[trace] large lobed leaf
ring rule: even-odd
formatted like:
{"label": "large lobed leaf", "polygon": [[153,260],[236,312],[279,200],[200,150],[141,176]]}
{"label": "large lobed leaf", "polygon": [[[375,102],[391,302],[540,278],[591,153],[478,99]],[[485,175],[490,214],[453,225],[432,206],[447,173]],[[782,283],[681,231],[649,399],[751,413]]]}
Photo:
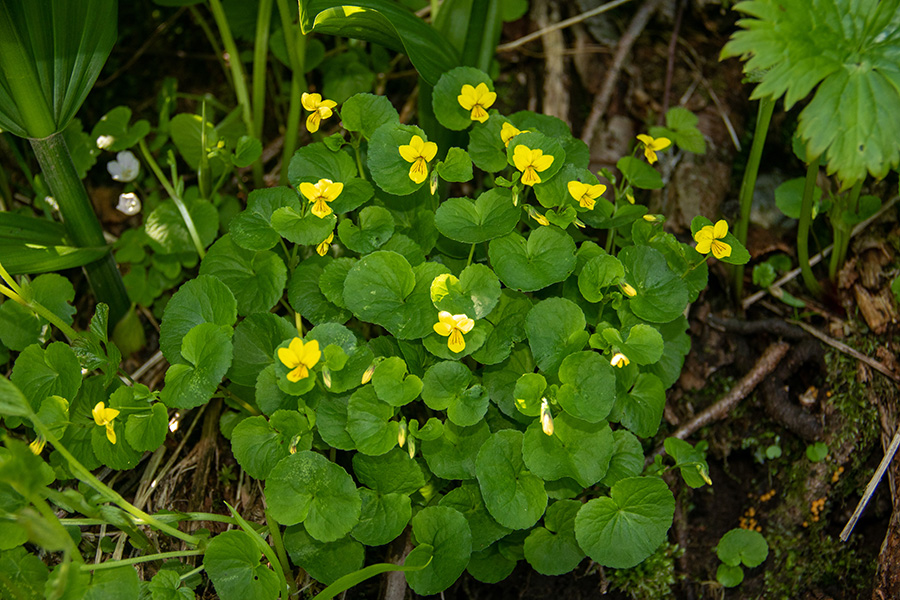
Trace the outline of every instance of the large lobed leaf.
{"label": "large lobed leaf", "polygon": [[863,178],[868,174],[881,178],[900,161],[900,124],[894,116],[900,113],[900,0],[753,0],[738,3],[734,9],[751,16],[738,22],[743,30],[736,33],[722,51],[722,57],[746,57],[745,72],[761,74],[751,98],[784,97],[786,110],[805,97],[818,85],[815,96],[800,114],[798,131],[805,142],[808,158],[824,155],[829,173],[836,173],[846,187]]}

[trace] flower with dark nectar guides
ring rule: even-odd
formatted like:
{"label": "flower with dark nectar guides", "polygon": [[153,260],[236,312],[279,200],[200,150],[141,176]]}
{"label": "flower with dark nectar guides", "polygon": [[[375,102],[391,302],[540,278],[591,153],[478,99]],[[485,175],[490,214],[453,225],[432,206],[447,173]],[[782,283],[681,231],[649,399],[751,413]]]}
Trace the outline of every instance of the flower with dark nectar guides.
{"label": "flower with dark nectar guides", "polygon": [[731,245],[721,241],[728,233],[728,223],[724,220],[719,220],[714,226],[710,225],[705,226],[694,234],[694,239],[697,243],[695,250],[701,254],[707,254],[711,252],[715,258],[720,259],[725,258],[730,256],[732,250]]}
{"label": "flower with dark nectar guides", "polygon": [[591,210],[594,208],[596,201],[607,189],[606,185],[600,184],[592,185],[583,183],[578,180],[568,181],[567,187],[570,194],[574,199],[578,201],[580,206]]}
{"label": "flower with dark nectar guides", "polygon": [[313,215],[323,218],[331,214],[332,210],[328,204],[336,199],[341,193],[343,189],[343,183],[338,182],[336,183],[328,179],[320,179],[315,185],[307,182],[300,183],[298,188],[302,195],[306,197],[314,205],[311,211]]}
{"label": "flower with dark nectar guides", "polygon": [[97,425],[106,427],[106,434],[110,443],[116,444],[116,435],[113,426],[113,420],[120,414],[119,410],[105,407],[105,403],[101,401],[96,404],[92,411],[92,415]]}
{"label": "flower with dark nectar guides", "polygon": [[414,135],[411,139],[409,144],[399,146],[399,153],[405,161],[412,163],[409,172],[410,179],[416,184],[420,184],[426,180],[428,175],[428,168],[427,163],[434,159],[438,150],[437,145],[433,142],[426,142],[418,135]]}
{"label": "flower with dark nectar guides", "polygon": [[453,315],[447,311],[441,311],[438,316],[440,321],[433,326],[434,331],[440,335],[448,338],[448,348],[455,353],[461,353],[465,348],[465,341],[463,335],[468,333],[474,328],[474,320],[468,317],[464,314]]}
{"label": "flower with dark nectar guides", "polygon": [[321,95],[317,93],[303,93],[301,97],[301,103],[304,108],[312,113],[307,117],[306,125],[309,132],[314,133],[318,131],[321,121],[330,118],[333,113],[332,109],[336,107],[337,103],[333,100],[323,99]]}
{"label": "flower with dark nectar guides", "polygon": [[485,122],[489,116],[487,110],[496,100],[497,94],[489,90],[486,84],[483,82],[474,87],[469,84],[464,84],[461,89],[461,93],[457,98],[460,105],[466,110],[470,111],[470,116],[473,121]]}
{"label": "flower with dark nectar guides", "polygon": [[513,159],[515,167],[523,173],[521,180],[524,185],[532,186],[542,181],[538,173],[546,170],[552,165],[554,158],[552,155],[544,155],[541,149],[531,149],[523,145],[517,145],[514,151]]}
{"label": "flower with dark nectar guides", "polygon": [[671,141],[667,138],[663,137],[659,138],[654,138],[645,134],[638,134],[637,139],[644,145],[644,154],[649,164],[655,163],[658,159],[656,153],[666,148],[671,145]]}
{"label": "flower with dark nectar guides", "polygon": [[323,256],[327,253],[330,246],[334,238],[334,233],[333,230],[326,239],[319,243],[316,247],[316,251],[319,256]]}
{"label": "flower with dark nectar guides", "polygon": [[509,143],[513,138],[521,133],[527,132],[518,129],[510,123],[504,122],[501,128],[500,135],[505,147],[508,147]]}
{"label": "flower with dark nectar guides", "polygon": [[618,368],[622,368],[630,363],[629,359],[625,355],[621,353],[616,353],[612,358],[610,362],[611,365]]}
{"label": "flower with dark nectar guides", "polygon": [[300,337],[295,337],[290,343],[288,348],[278,348],[278,358],[283,364],[292,370],[287,374],[287,379],[292,382],[296,382],[309,376],[309,370],[315,366],[321,357],[321,352],[319,348],[319,344],[317,340],[312,340],[304,343]]}

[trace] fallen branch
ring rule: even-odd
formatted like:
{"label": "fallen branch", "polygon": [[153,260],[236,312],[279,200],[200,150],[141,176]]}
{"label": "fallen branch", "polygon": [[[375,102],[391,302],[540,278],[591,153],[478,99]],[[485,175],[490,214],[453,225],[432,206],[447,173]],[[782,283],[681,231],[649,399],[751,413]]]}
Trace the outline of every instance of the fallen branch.
{"label": "fallen branch", "polygon": [[[772,344],[766,349],[750,371],[722,398],[704,410],[669,436],[684,440],[702,427],[716,421],[724,418],[767,376],[775,369],[786,354],[791,345],[785,342],[777,342]],[[663,448],[659,447],[648,459],[663,452]]]}
{"label": "fallen branch", "polygon": [[628,2],[629,0],[614,0],[598,7],[541,29],[511,42],[497,46],[496,51],[501,52],[510,51],[551,32],[559,30],[573,25],[583,21],[588,18],[601,14]]}
{"label": "fallen branch", "polygon": [[877,488],[884,474],[894,457],[900,445],[900,429],[894,435],[890,445],[885,454],[881,462],[870,480],[860,501],[845,527],[840,534],[841,541],[846,542],[862,513],[866,507]]}
{"label": "fallen branch", "polygon": [[829,336],[815,328],[805,323],[798,321],[789,321],[828,345],[868,365],[896,382],[900,382],[900,376],[894,373],[882,363],[865,355],[844,343]]}

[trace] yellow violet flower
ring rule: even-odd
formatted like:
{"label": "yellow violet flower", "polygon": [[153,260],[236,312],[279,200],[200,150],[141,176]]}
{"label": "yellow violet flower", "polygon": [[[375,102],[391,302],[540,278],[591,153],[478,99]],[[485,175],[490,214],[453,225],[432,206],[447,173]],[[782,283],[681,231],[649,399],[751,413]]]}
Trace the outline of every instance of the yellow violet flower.
{"label": "yellow violet flower", "polygon": [[316,246],[316,251],[319,256],[323,256],[327,253],[332,242],[334,238],[334,231],[330,235]]}
{"label": "yellow violet flower", "polygon": [[301,103],[304,108],[312,113],[308,117],[306,123],[307,128],[310,133],[314,133],[318,130],[322,120],[330,118],[333,113],[332,109],[336,107],[337,103],[332,100],[323,99],[321,95],[317,93],[310,94],[304,92],[301,97]]}
{"label": "yellow violet flower", "polygon": [[659,138],[654,138],[645,134],[638,134],[637,139],[644,145],[644,154],[649,164],[655,163],[658,159],[656,153],[666,148],[671,145],[671,141],[667,138],[663,137]]}
{"label": "yellow violet flower", "polygon": [[510,123],[504,122],[501,128],[501,139],[504,143],[505,147],[508,147],[509,143],[513,138],[521,133],[526,132],[518,129]]}
{"label": "yellow violet flower", "polygon": [[630,363],[629,359],[625,355],[621,353],[616,353],[612,358],[610,362],[611,365],[618,368],[622,368]]}
{"label": "yellow violet flower", "polygon": [[538,173],[546,170],[552,165],[554,158],[552,155],[544,155],[541,149],[531,149],[521,144],[515,147],[513,158],[514,164],[517,169],[524,173],[521,180],[523,184],[532,186],[542,181]]}
{"label": "yellow violet flower", "polygon": [[438,317],[440,321],[433,326],[434,331],[440,335],[445,337],[449,336],[448,343],[448,348],[455,353],[461,353],[465,348],[465,343],[463,335],[468,333],[474,328],[474,320],[468,317],[464,314],[453,315],[447,311],[440,311]]}
{"label": "yellow violet flower", "polygon": [[314,205],[311,211],[316,217],[323,218],[331,214],[332,210],[328,204],[336,199],[341,193],[343,189],[343,183],[338,182],[336,183],[328,179],[321,179],[315,184],[304,182],[299,185],[299,191]]}
{"label": "yellow violet flower", "polygon": [[702,228],[694,234],[694,240],[697,242],[696,251],[701,254],[707,254],[711,252],[716,259],[721,259],[730,256],[732,249],[730,245],[719,240],[723,239],[728,234],[728,223],[724,220],[720,220],[713,226],[709,225]]}
{"label": "yellow violet flower", "polygon": [[316,365],[321,357],[318,340],[314,340],[304,343],[301,338],[295,337],[290,343],[288,348],[278,348],[278,357],[285,366],[292,369],[287,375],[287,379],[292,382],[296,382],[309,376],[309,370]]}
{"label": "yellow violet flower", "polygon": [[462,86],[461,93],[457,98],[460,105],[466,110],[470,111],[470,116],[473,121],[477,120],[482,123],[487,120],[489,116],[486,109],[490,107],[495,101],[497,96],[496,92],[491,92],[486,84],[483,82],[474,87],[468,83]]}
{"label": "yellow violet flower", "polygon": [[116,435],[113,426],[113,420],[120,414],[119,410],[105,407],[105,403],[101,401],[96,404],[92,411],[92,415],[97,425],[106,427],[106,435],[111,444],[116,444]]}
{"label": "yellow violet flower", "polygon": [[568,181],[567,187],[570,194],[574,199],[578,201],[580,206],[591,210],[594,208],[596,201],[607,189],[606,185],[600,184],[592,185],[583,183],[578,180]]}
{"label": "yellow violet flower", "polygon": [[409,177],[414,183],[419,184],[425,181],[428,175],[428,170],[427,163],[434,159],[438,150],[437,145],[433,142],[426,142],[418,135],[414,135],[408,145],[401,145],[399,148],[399,153],[405,161],[412,163],[409,172]]}

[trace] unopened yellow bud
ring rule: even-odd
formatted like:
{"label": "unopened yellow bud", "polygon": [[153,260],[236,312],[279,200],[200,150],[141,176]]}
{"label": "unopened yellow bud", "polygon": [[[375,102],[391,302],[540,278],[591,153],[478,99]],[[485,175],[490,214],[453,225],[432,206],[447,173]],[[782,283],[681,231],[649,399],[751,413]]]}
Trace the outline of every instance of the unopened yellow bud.
{"label": "unopened yellow bud", "polygon": [[541,404],[540,418],[543,432],[548,436],[552,436],[554,432],[554,424],[553,419],[547,399],[543,397]]}
{"label": "unopened yellow bud", "polygon": [[416,449],[415,438],[410,436],[407,441],[408,441],[407,447],[410,458],[413,459],[415,456]]}
{"label": "unopened yellow bud", "polygon": [[697,468],[700,475],[707,484],[711,486],[714,485],[706,469],[701,465],[697,465]]}
{"label": "unopened yellow bud", "polygon": [[370,381],[373,375],[376,365],[374,362],[366,370],[363,374],[361,380],[361,384],[364,385]]}
{"label": "unopened yellow bud", "polygon": [[438,176],[437,169],[434,169],[430,176],[430,191],[431,195],[435,195],[438,187]]}
{"label": "unopened yellow bud", "polygon": [[633,297],[637,295],[635,288],[626,282],[621,282],[621,286],[623,293],[629,297]]}
{"label": "unopened yellow bud", "polygon": [[46,439],[41,435],[40,435],[29,444],[29,448],[34,455],[40,455],[46,443]]}
{"label": "unopened yellow bud", "polygon": [[321,372],[322,374],[323,382],[327,388],[331,389],[332,383],[332,379],[329,367],[324,367]]}
{"label": "unopened yellow bud", "polygon": [[407,441],[408,429],[407,423],[405,419],[400,421],[398,433],[398,446],[402,448]]}
{"label": "unopened yellow bud", "polygon": [[296,434],[291,440],[289,447],[289,454],[296,454],[298,445],[301,438],[300,434]]}
{"label": "unopened yellow bud", "polygon": [[621,353],[616,353],[612,358],[610,362],[611,365],[618,368],[622,368],[630,363],[629,359],[625,355]]}

